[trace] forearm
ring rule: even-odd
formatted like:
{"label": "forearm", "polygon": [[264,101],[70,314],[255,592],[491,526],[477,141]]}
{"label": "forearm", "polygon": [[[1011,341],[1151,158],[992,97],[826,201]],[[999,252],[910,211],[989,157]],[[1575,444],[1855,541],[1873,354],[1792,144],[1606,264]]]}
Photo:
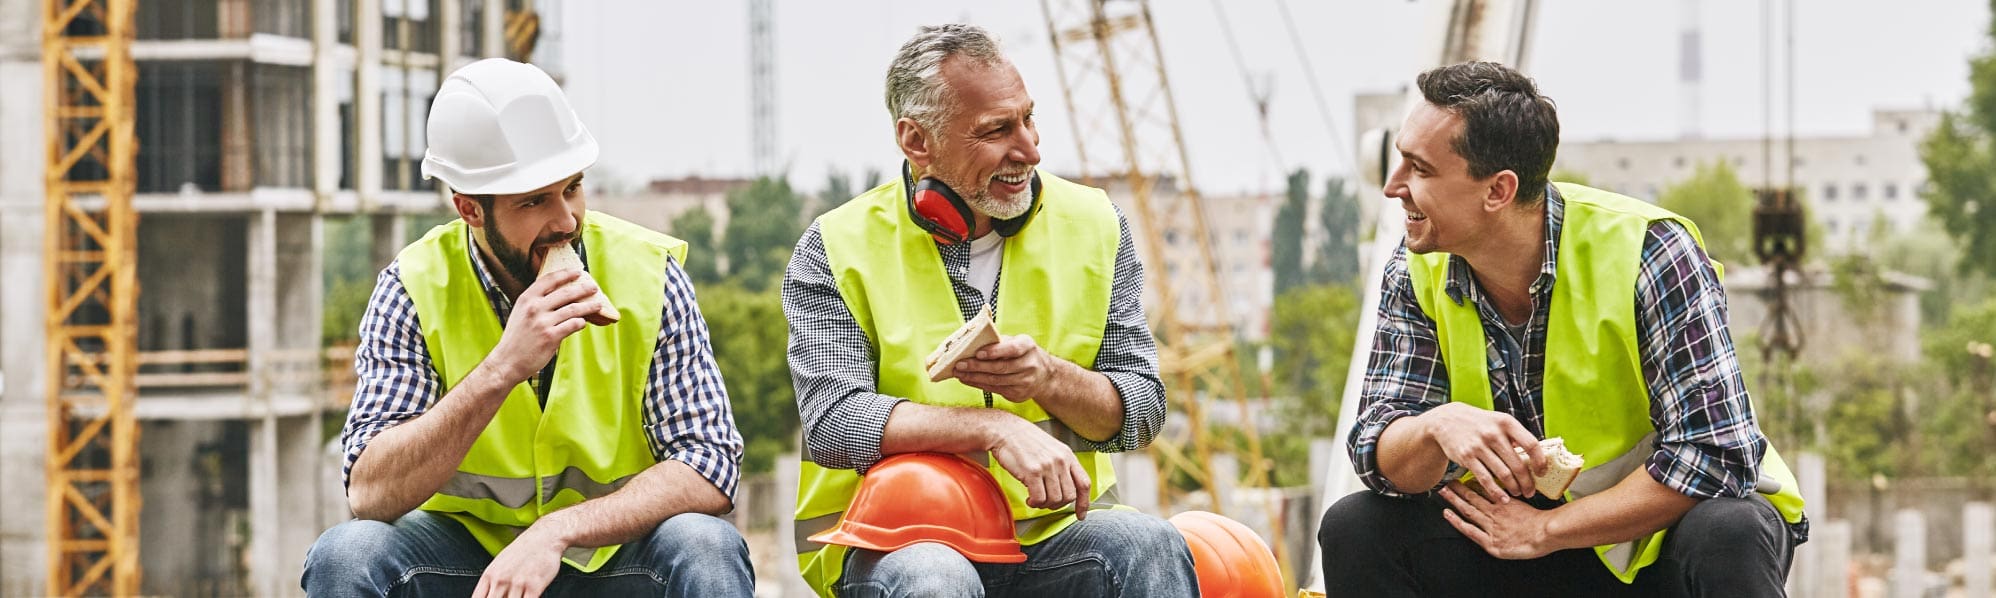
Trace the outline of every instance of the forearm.
{"label": "forearm", "polygon": [[1064,360],[1057,360],[1056,380],[1043,395],[1034,399],[1049,414],[1086,439],[1102,442],[1112,438],[1123,429],[1125,414],[1123,397],[1107,376]]}
{"label": "forearm", "polygon": [[893,408],[882,434],[880,446],[882,455],[912,452],[970,453],[991,450],[1002,426],[1025,421],[1012,413],[994,409],[930,406],[903,400]]}
{"label": "forearm", "polygon": [[1420,494],[1440,484],[1448,468],[1448,459],[1439,446],[1428,435],[1423,414],[1398,418],[1389,423],[1379,437],[1377,451],[1378,470],[1399,491],[1412,494]]}
{"label": "forearm", "polygon": [[528,533],[545,534],[562,548],[580,547],[591,548],[633,542],[650,533],[666,520],[684,513],[724,514],[731,509],[731,501],[711,482],[685,463],[667,459],[649,467],[615,492],[565,508],[540,518],[529,529]]}
{"label": "forearm", "polygon": [[1659,483],[1644,469],[1638,468],[1614,486],[1603,492],[1574,501],[1551,511],[1546,524],[1546,536],[1552,550],[1560,550],[1620,543],[1635,540],[1673,525],[1699,501]]}
{"label": "forearm", "polygon": [[505,396],[515,384],[505,384],[505,376],[486,364],[482,364],[422,415],[383,431],[370,440],[352,468],[348,497],[350,507],[357,518],[391,522],[420,505],[448,481],[503,402]]}

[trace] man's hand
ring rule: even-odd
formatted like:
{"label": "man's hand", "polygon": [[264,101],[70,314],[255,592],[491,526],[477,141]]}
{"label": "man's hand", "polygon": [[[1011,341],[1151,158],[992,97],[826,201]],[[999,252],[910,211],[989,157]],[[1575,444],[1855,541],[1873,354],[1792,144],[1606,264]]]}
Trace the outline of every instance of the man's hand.
{"label": "man's hand", "polygon": [[1077,518],[1084,518],[1089,505],[1090,478],[1069,448],[1032,424],[1016,417],[1008,417],[1009,423],[990,452],[1001,466],[1024,484],[1028,492],[1027,504],[1032,507],[1054,509],[1073,502]]}
{"label": "man's hand", "polygon": [[[1490,501],[1500,503],[1509,502],[1507,494],[1526,497],[1536,495],[1534,473],[1544,468],[1546,462],[1536,439],[1511,415],[1478,408],[1463,403],[1449,402],[1420,415],[1427,438],[1435,442],[1448,459],[1473,473]],[[1528,458],[1520,458],[1513,447],[1525,448]]]}
{"label": "man's hand", "polygon": [[1038,346],[1029,335],[1002,336],[1000,341],[980,349],[971,356],[958,362],[955,366],[956,377],[965,385],[996,394],[1015,403],[1044,396],[1067,364]]}
{"label": "man's hand", "polygon": [[571,285],[582,273],[575,271],[561,271],[540,277],[517,298],[500,340],[487,360],[496,360],[497,371],[509,385],[516,385],[534,375],[552,359],[562,340],[586,326],[583,316],[595,312],[600,305],[591,299],[598,289],[592,280]]}
{"label": "man's hand", "polygon": [[1547,526],[1551,514],[1522,501],[1493,502],[1471,491],[1460,482],[1451,481],[1439,493],[1453,509],[1444,511],[1444,518],[1465,536],[1475,542],[1493,557],[1509,560],[1522,560],[1539,558],[1556,550],[1549,541]]}
{"label": "man's hand", "polygon": [[557,575],[562,564],[561,554],[565,547],[550,533],[539,527],[530,527],[498,554],[485,569],[472,595],[473,598],[532,598],[540,596]]}

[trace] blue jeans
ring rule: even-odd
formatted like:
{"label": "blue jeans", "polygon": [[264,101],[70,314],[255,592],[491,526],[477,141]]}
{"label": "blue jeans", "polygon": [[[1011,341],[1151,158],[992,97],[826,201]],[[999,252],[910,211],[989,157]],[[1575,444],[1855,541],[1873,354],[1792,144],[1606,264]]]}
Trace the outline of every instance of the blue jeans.
{"label": "blue jeans", "polygon": [[845,598],[861,598],[1018,596],[1027,598],[1066,597],[1155,597],[1198,596],[1191,554],[1181,534],[1165,520],[1135,512],[1106,510],[1090,512],[1087,517],[1037,545],[1022,547],[1028,559],[1020,564],[973,563],[944,544],[921,543],[888,553],[857,549],[850,551],[835,593]]}
{"label": "blue jeans", "polygon": [[[326,531],[308,551],[301,584],[309,597],[444,596],[470,596],[491,558],[463,526],[450,518],[418,510],[405,515],[393,524],[363,520],[348,521]],[[623,546],[606,564],[593,573],[583,573],[565,564],[545,592],[544,596],[669,596],[674,597],[747,596],[753,595],[753,577],[745,543],[733,526],[711,515],[681,514],[661,523],[649,536]]]}

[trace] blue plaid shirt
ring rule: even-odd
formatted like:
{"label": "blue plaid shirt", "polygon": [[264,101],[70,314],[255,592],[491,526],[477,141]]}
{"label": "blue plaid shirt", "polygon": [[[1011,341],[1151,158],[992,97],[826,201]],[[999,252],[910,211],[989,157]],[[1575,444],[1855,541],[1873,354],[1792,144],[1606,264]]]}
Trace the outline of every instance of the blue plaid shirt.
{"label": "blue plaid shirt", "polygon": [[[732,500],[737,486],[743,443],[734,423],[726,391],[709,342],[708,330],[698,307],[691,282],[677,261],[668,260],[665,278],[663,315],[644,396],[643,423],[655,459],[680,461],[699,473]],[[350,485],[351,469],[370,440],[384,430],[420,416],[443,395],[442,380],[435,369],[417,321],[417,310],[399,278],[399,261],[382,270],[360,325],[361,340],[355,355],[357,389],[341,438],[345,454],[342,479]],[[502,327],[511,314],[512,300],[498,287],[481,258],[471,261]],[[546,380],[553,361],[535,380]],[[470,255],[483,255],[469,240]]]}
{"label": "blue plaid shirt", "polygon": [[[1756,423],[1729,333],[1725,294],[1702,249],[1681,225],[1671,220],[1652,223],[1644,241],[1635,293],[1640,366],[1650,393],[1650,419],[1657,432],[1656,449],[1646,460],[1647,473],[1664,485],[1694,498],[1747,497],[1755,491],[1759,461],[1768,444]],[[1358,420],[1347,442],[1352,460],[1366,486],[1385,495],[1406,496],[1378,470],[1378,439],[1389,424],[1402,417],[1420,414],[1450,401],[1448,373],[1442,361],[1434,321],[1421,310],[1408,276],[1404,242],[1390,261],[1385,272],[1375,339],[1364,383]],[[1545,251],[1539,275],[1529,288],[1534,303],[1522,346],[1502,325],[1503,320],[1462,258],[1452,255],[1444,288],[1451,300],[1473,302],[1483,318],[1488,353],[1502,357],[1489,373],[1494,409],[1513,415],[1533,436],[1544,437],[1543,379],[1547,327],[1564,202],[1548,185]],[[1447,481],[1461,471],[1452,463]]]}

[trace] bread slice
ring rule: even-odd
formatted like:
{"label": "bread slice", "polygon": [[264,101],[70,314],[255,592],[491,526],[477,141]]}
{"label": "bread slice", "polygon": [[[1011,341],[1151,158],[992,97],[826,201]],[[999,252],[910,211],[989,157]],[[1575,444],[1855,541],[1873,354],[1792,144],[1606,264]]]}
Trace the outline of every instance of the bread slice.
{"label": "bread slice", "polygon": [[[577,281],[590,278],[584,267],[583,262],[572,246],[568,244],[563,244],[550,249],[544,258],[539,275],[546,276],[554,272],[569,271],[583,272]],[[585,300],[593,300],[598,302],[599,310],[584,316],[585,321],[592,325],[605,326],[616,323],[620,318],[619,312],[614,308],[607,297],[599,288],[594,297]]]}
{"label": "bread slice", "polygon": [[[1563,437],[1545,438],[1539,442],[1540,449],[1546,460],[1546,470],[1544,474],[1535,476],[1535,487],[1538,493],[1555,499],[1564,498],[1565,494],[1586,463],[1582,456],[1568,451],[1564,444]],[[1520,457],[1528,459],[1528,453],[1521,447],[1514,447]]]}
{"label": "bread slice", "polygon": [[946,338],[925,360],[924,365],[932,383],[955,378],[954,367],[957,362],[974,355],[977,350],[1000,341],[998,334],[988,305],[974,317]]}

